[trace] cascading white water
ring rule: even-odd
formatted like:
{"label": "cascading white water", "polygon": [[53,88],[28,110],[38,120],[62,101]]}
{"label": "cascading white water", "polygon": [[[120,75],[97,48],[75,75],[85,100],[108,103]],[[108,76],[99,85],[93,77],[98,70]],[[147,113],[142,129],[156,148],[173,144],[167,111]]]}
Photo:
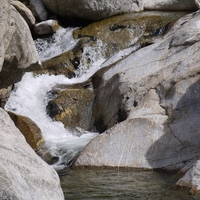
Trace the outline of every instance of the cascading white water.
{"label": "cascading white water", "polygon": [[56,56],[64,52],[65,51],[69,50],[75,45],[77,41],[74,40],[72,34],[74,29],[72,28],[64,28],[60,27],[58,31],[56,33],[49,37],[45,38],[39,38],[35,40],[35,44],[41,60],[43,60],[42,61]]}
{"label": "cascading white water", "polygon": [[[91,64],[90,69],[84,67],[84,59],[79,67],[80,69],[78,73],[80,77],[69,79],[62,75],[55,76],[46,74],[35,76],[31,73],[26,73],[20,82],[16,84],[5,107],[6,110],[9,110],[18,114],[26,116],[33,120],[40,128],[45,141],[45,145],[44,150],[50,153],[54,157],[59,158],[57,162],[53,166],[56,170],[60,170],[66,167],[66,166],[80,151],[89,141],[97,135],[97,133],[88,132],[81,130],[81,136],[77,136],[65,128],[62,123],[53,121],[46,113],[46,106],[48,102],[48,93],[55,85],[60,84],[68,85],[71,84],[84,82],[102,66],[103,67],[116,61],[135,50],[135,47],[124,50],[107,60],[101,55],[102,43],[97,41],[99,52],[95,52],[93,48],[88,47],[84,50],[83,55],[86,54],[90,56]],[[77,41],[73,40],[72,33],[73,29],[65,29],[61,28],[56,34],[49,38],[36,40],[36,44],[41,60],[44,60],[52,57],[70,49],[75,45]]]}
{"label": "cascading white water", "polygon": [[74,135],[68,130],[64,126],[61,122],[55,122],[46,115],[46,106],[48,101],[47,96],[48,91],[50,91],[53,86],[57,84],[71,84],[78,81],[76,80],[71,80],[61,75],[60,76],[56,76],[42,75],[34,77],[32,73],[26,73],[21,81],[15,85],[15,88],[12,93],[5,107],[6,110],[9,110],[18,114],[26,116],[32,119],[40,127],[43,136],[45,140],[45,149],[50,152],[53,157],[59,157],[59,161],[53,166],[57,169],[61,169],[68,163],[70,159],[77,155],[77,154],[92,138],[96,136],[96,133],[83,132],[85,133],[79,137]]}

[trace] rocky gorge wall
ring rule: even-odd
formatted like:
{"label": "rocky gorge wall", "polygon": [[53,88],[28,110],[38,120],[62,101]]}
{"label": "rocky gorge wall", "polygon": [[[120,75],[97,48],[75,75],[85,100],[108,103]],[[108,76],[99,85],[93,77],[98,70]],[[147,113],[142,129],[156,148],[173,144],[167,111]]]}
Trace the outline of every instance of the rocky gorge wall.
{"label": "rocky gorge wall", "polygon": [[[49,199],[59,200],[64,199],[63,193],[60,184],[59,178],[55,170],[48,166],[33,150],[28,144],[9,116],[6,111],[0,108],[0,136],[1,140],[0,149],[0,199],[4,200],[11,199],[21,200],[38,199],[44,200]],[[31,66],[39,66],[38,62],[39,58],[28,25],[22,17],[10,3],[10,1],[2,0],[0,7],[0,28],[1,26],[0,37],[1,44],[0,53],[0,88],[3,89],[0,93],[1,101],[3,101],[8,92],[7,87],[12,87],[13,84],[21,80],[24,72]]]}
{"label": "rocky gorge wall", "polygon": [[[73,116],[73,126],[79,125],[86,129],[94,128],[102,133],[91,141],[80,154],[73,166],[81,167],[124,167],[154,169],[160,168],[178,170],[182,168],[190,168],[185,178],[181,179],[177,184],[190,187],[193,192],[198,192],[200,183],[198,170],[199,166],[199,76],[199,47],[200,13],[198,11],[182,17],[178,22],[167,23],[153,29],[147,22],[133,22],[129,19],[129,25],[126,20],[111,22],[107,27],[98,23],[90,26],[88,30],[84,27],[74,31],[74,38],[83,38],[72,51],[54,58],[54,66],[51,60],[43,62],[43,66],[47,66],[58,74],[64,71],[57,68],[68,62],[74,73],[79,67],[81,59],[85,59],[87,64],[92,61],[82,52],[86,44],[95,46],[96,39],[109,46],[110,50],[103,46],[103,55],[106,60],[99,70],[85,82],[79,85],[71,86],[66,93],[77,94],[77,87],[89,100],[78,106],[73,105],[72,111],[81,112],[75,115],[71,115],[71,111],[63,113],[58,110],[65,117],[66,125]],[[1,145],[1,155],[2,181],[6,187],[1,187],[0,194],[3,199],[13,198],[20,199],[39,199],[64,199],[63,195],[59,185],[59,181],[55,172],[38,157],[25,142],[23,137],[4,110],[0,109],[1,131],[2,140]],[[0,33],[1,46],[0,55],[0,88],[6,89],[19,81],[26,71],[37,71],[41,70],[39,59],[31,34],[40,35],[35,27],[42,27],[34,22],[28,25],[19,13],[20,9],[15,3],[3,0],[0,9],[0,22],[2,29]],[[123,12],[150,10],[190,10],[194,11],[198,9],[198,1],[160,1],[130,1],[125,4],[121,1],[113,1],[108,10],[108,4],[103,1],[94,1],[79,3],[76,7],[77,2],[65,1],[66,5],[61,8],[66,8],[72,12],[70,16],[64,16],[68,19],[76,18],[89,19],[94,21]],[[61,16],[64,11],[49,1],[30,1],[30,8],[35,9],[36,23],[48,19],[48,14],[42,17],[36,5],[45,5],[48,9]],[[132,48],[129,53],[110,63],[109,60],[118,52],[128,48]],[[42,24],[43,30],[50,26],[49,33],[56,32],[58,24],[49,22]],[[91,117],[87,127],[85,121],[80,119],[76,125],[78,115]],[[76,104],[82,97],[79,93],[72,99]],[[40,179],[41,188],[33,185]],[[107,33],[108,28],[110,34],[106,38],[103,33]],[[67,104],[71,103],[71,98],[67,96]],[[125,36],[122,43],[118,42],[123,35]],[[8,158],[14,158],[18,159],[13,162]],[[98,38],[90,33],[96,32]],[[127,36],[131,42],[126,44]],[[43,13],[48,13],[43,6]],[[66,74],[70,71],[64,67]],[[8,192],[7,187],[14,188]],[[113,42],[110,38],[118,38]],[[19,188],[14,187],[20,182]],[[9,151],[10,156],[5,158]],[[98,8],[97,12],[92,8]],[[106,12],[100,12],[102,8]],[[136,26],[138,32],[134,32]],[[4,166],[8,166],[6,170]]]}

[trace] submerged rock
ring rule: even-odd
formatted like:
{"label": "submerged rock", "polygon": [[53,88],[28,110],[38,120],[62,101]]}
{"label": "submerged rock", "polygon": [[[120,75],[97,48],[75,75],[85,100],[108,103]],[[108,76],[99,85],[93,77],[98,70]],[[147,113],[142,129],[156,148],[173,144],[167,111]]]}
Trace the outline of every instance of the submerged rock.
{"label": "submerged rock", "polygon": [[39,157],[35,153],[32,149],[26,142],[23,136],[15,126],[13,122],[8,115],[4,110],[0,109],[0,122],[1,136],[0,155],[1,159],[0,166],[0,180],[1,184],[0,191],[0,199],[3,200],[13,199],[18,200],[48,200],[64,200],[63,193],[60,184],[59,178],[56,172],[49,166]]}
{"label": "submerged rock", "polygon": [[12,86],[9,86],[9,87],[1,89],[0,90],[0,107],[3,108],[4,108],[5,105],[10,95],[11,89],[12,91]]}
{"label": "submerged rock", "polygon": [[75,164],[77,166],[99,166],[122,167],[145,168],[152,169],[161,168],[177,170],[183,167],[186,161],[190,161],[200,156],[199,147],[199,111],[200,105],[198,100],[200,92],[199,82],[200,78],[199,73],[200,37],[199,32],[200,28],[199,23],[200,17],[200,13],[196,12],[188,15],[180,19],[167,34],[166,36],[152,44],[137,51],[126,58],[116,63],[99,70],[93,77],[93,82],[96,96],[93,106],[93,114],[94,124],[99,131],[103,133],[94,139],[87,145],[78,158]]}

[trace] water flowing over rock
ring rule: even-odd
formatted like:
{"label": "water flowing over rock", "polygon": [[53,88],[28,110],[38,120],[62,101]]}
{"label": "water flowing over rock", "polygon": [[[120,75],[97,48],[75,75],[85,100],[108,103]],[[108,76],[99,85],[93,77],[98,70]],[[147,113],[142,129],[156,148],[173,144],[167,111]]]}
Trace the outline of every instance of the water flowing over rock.
{"label": "water flowing over rock", "polygon": [[18,200],[48,200],[64,200],[63,193],[61,189],[59,179],[57,173],[50,167],[40,158],[38,157],[32,149],[26,142],[23,136],[16,127],[8,115],[4,110],[0,109],[0,124],[1,136],[0,155],[1,159],[0,166],[0,180],[1,184],[0,191],[0,199],[3,200],[13,199]]}
{"label": "water flowing over rock", "polygon": [[[193,13],[182,18],[174,25],[175,21],[185,13],[180,14],[173,12],[173,16],[166,13],[151,12],[135,13],[144,9],[169,10],[197,10],[199,6],[197,1],[181,1],[177,0],[163,1],[145,1],[139,0],[123,1],[62,1],[44,0],[47,8],[59,16],[70,20],[79,19],[95,21],[123,12],[134,12],[106,19],[75,30],[60,46],[64,47],[68,43],[67,50],[56,51],[49,53],[54,56],[47,60],[49,52],[42,58],[43,69],[37,64],[38,56],[34,46],[29,28],[16,9],[10,5],[10,1],[2,0],[0,10],[2,30],[0,34],[1,47],[0,52],[0,90],[0,102],[2,106],[8,97],[12,84],[20,80],[25,71],[38,70],[33,73],[26,73],[21,82],[17,84],[11,96],[16,96],[17,101],[8,103],[8,110],[30,114],[40,127],[45,139],[41,156],[59,172],[65,173],[66,168],[70,166],[75,162],[74,166],[119,167],[124,167],[152,169],[162,168],[170,170],[186,169],[189,164],[200,159],[199,144],[200,80],[199,58],[200,52],[200,12]],[[0,109],[0,126],[2,137],[1,149],[2,163],[0,172],[3,185],[0,191],[1,199],[63,199],[57,175],[27,145],[24,138],[4,111]],[[28,142],[34,150],[43,142],[40,129],[28,118],[11,114],[16,126],[23,132],[27,133],[33,130],[33,135],[25,135]],[[177,184],[190,187],[192,193],[198,192],[200,187],[199,176],[199,160],[196,165]],[[46,38],[47,44],[51,46],[55,37]],[[24,95],[29,98],[28,102],[23,102]],[[81,148],[91,141],[80,154]],[[53,118],[56,122],[46,116],[47,112]],[[95,139],[96,133],[87,131],[101,132]],[[21,110],[22,103],[26,108]],[[93,76],[94,69],[98,70]],[[59,34],[61,27],[55,34]],[[79,78],[86,74],[86,78]],[[38,21],[41,18],[36,14]],[[39,1],[33,1],[34,5]],[[78,84],[74,83],[79,80]]]}
{"label": "water flowing over rock", "polygon": [[[20,81],[25,69],[27,70],[33,64],[37,63],[39,58],[38,59],[38,54],[35,47],[28,25],[14,7],[10,5],[8,1],[2,1],[0,10],[1,26],[0,41],[1,45],[0,60],[0,88],[6,88],[16,82]],[[38,64],[34,65],[38,67]]]}
{"label": "water flowing over rock", "polygon": [[180,19],[173,27],[167,35],[153,44],[141,49],[115,64],[106,67],[98,71],[93,77],[93,83],[96,94],[93,109],[94,124],[100,132],[106,131],[91,141],[85,148],[78,158],[75,164],[77,166],[106,166],[144,168],[155,168],[178,169],[184,166],[186,162],[200,157],[199,146],[199,111],[200,107],[199,100],[199,73],[200,37],[199,33],[200,27],[199,23],[200,17],[200,13],[196,12],[188,15]]}
{"label": "water flowing over rock", "polygon": [[143,10],[143,4],[142,0],[129,0],[125,1],[121,0],[112,0],[108,1],[96,0],[85,0],[87,1],[79,0],[43,0],[44,3],[47,8],[55,14],[62,17],[69,19],[80,19],[92,21],[95,21],[106,18],[110,16],[115,15],[122,13],[134,11],[139,11]]}
{"label": "water flowing over rock", "polygon": [[121,53],[123,57],[141,47],[149,44],[156,38],[166,34],[169,29],[177,19],[184,15],[184,13],[156,12],[144,12],[139,14],[135,13],[130,13],[112,17],[106,19],[99,22],[95,22],[83,28],[75,29],[73,32],[73,37],[77,42],[72,49],[54,57],[49,59],[46,59],[42,62],[43,66],[43,70],[37,73],[62,74],[70,78],[77,75],[78,76],[84,73],[97,63],[97,60],[105,60],[122,50],[127,49],[127,53]]}

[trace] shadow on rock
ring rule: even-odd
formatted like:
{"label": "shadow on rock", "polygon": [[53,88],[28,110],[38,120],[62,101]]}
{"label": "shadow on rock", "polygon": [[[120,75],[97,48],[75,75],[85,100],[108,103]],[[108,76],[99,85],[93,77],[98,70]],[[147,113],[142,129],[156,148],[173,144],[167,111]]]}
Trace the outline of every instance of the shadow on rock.
{"label": "shadow on rock", "polygon": [[168,117],[164,124],[164,128],[163,135],[157,140],[153,144],[149,149],[146,154],[146,158],[148,162],[152,168],[163,168],[173,170],[177,170],[198,159],[200,155],[200,136],[199,132],[200,128],[200,83],[199,76],[186,79],[176,83],[167,92],[163,92],[161,87],[157,89],[161,100],[160,104],[165,110]]}

